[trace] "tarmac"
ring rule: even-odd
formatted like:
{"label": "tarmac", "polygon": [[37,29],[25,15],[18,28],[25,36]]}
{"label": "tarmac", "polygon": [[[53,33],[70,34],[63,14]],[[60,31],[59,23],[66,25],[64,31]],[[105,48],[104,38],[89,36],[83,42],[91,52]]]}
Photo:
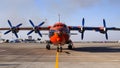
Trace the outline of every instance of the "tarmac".
{"label": "tarmac", "polygon": [[56,47],[52,45],[51,48],[51,50],[48,50],[44,47],[46,47],[46,44],[44,43],[40,44],[42,43],[1,43],[0,46],[0,68],[120,68],[120,43],[74,43],[74,47],[73,50],[69,50],[67,49],[67,45],[63,46],[63,52],[59,53],[56,52]]}

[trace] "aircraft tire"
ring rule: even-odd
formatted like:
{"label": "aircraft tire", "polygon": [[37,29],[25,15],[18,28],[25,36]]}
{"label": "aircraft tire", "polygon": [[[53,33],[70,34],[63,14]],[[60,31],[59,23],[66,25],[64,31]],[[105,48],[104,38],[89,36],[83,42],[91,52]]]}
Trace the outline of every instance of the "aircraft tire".
{"label": "aircraft tire", "polygon": [[60,52],[62,52],[62,47],[60,47]]}
{"label": "aircraft tire", "polygon": [[50,50],[50,45],[48,45],[50,44],[46,45],[46,49]]}
{"label": "aircraft tire", "polygon": [[59,47],[57,47],[57,52],[59,52]]}
{"label": "aircraft tire", "polygon": [[72,50],[72,45],[68,45],[68,49]]}

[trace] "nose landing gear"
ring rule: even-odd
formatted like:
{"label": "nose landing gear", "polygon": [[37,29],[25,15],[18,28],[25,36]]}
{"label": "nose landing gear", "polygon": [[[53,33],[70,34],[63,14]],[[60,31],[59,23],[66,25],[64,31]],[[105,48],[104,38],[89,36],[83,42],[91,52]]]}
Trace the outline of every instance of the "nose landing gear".
{"label": "nose landing gear", "polygon": [[58,46],[57,48],[57,52],[62,52],[62,48],[63,50],[62,46]]}
{"label": "nose landing gear", "polygon": [[[62,48],[63,50],[62,46],[59,45],[57,48],[57,52],[62,52]],[[47,51],[48,50],[50,50],[50,45],[48,43],[46,46]]]}

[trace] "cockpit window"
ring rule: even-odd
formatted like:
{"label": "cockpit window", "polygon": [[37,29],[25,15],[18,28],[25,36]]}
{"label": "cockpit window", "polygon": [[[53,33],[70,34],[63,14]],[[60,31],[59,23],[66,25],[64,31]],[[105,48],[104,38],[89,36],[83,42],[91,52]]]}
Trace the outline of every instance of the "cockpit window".
{"label": "cockpit window", "polygon": [[49,33],[49,37],[54,35],[54,32],[57,30],[50,30]]}
{"label": "cockpit window", "polygon": [[65,28],[68,26],[64,25]]}

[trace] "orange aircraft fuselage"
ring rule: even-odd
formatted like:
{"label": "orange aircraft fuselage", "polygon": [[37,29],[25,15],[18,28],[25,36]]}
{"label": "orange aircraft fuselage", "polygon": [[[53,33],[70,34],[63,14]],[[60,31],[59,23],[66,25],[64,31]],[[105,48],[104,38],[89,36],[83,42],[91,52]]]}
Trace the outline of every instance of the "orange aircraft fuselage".
{"label": "orange aircraft fuselage", "polygon": [[69,41],[70,33],[70,31],[68,27],[64,24],[60,22],[59,22],[55,24],[53,24],[55,25],[51,27],[49,33],[49,37],[51,42],[55,45],[60,45],[58,44],[62,45],[67,44],[65,43]]}

